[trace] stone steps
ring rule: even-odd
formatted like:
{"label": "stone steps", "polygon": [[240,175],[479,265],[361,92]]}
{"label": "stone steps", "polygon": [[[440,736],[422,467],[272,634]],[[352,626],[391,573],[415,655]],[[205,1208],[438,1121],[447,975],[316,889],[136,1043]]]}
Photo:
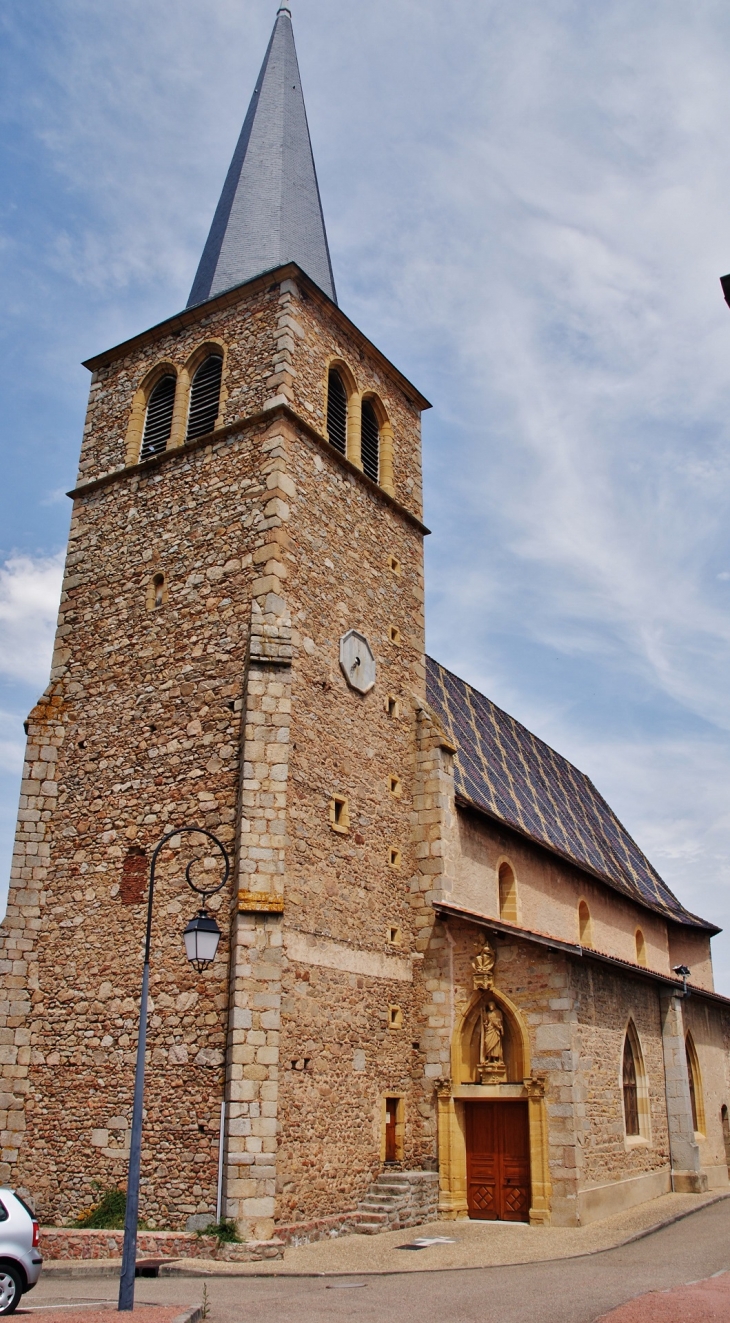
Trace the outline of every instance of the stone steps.
{"label": "stone steps", "polygon": [[436,1217],[438,1198],[438,1175],[432,1172],[396,1172],[386,1171],[380,1173],[358,1205],[358,1224],[357,1229],[360,1234],[375,1234],[387,1230],[394,1230],[417,1225]]}

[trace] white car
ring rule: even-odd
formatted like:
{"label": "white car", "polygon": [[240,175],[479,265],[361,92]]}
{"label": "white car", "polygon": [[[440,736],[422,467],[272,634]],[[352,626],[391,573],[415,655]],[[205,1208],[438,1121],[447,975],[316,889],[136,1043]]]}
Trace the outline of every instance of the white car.
{"label": "white car", "polygon": [[39,1224],[32,1211],[20,1196],[10,1188],[0,1188],[0,1315],[13,1314],[23,1295],[37,1283],[43,1263],[39,1247],[40,1239]]}

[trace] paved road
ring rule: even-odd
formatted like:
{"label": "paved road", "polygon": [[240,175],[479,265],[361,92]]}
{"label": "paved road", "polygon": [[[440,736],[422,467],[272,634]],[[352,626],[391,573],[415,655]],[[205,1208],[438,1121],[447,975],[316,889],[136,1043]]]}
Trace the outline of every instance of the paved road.
{"label": "paved road", "polygon": [[[721,1201],[631,1245],[584,1257],[517,1266],[341,1278],[208,1278],[207,1289],[210,1306],[209,1323],[349,1323],[525,1323],[592,1323],[606,1312],[643,1293],[709,1277],[730,1266],[730,1201]],[[108,1277],[53,1282],[48,1276],[26,1300],[29,1307],[76,1301],[116,1300],[116,1283]],[[202,1279],[164,1278],[137,1281],[136,1302],[189,1305],[201,1302]]]}

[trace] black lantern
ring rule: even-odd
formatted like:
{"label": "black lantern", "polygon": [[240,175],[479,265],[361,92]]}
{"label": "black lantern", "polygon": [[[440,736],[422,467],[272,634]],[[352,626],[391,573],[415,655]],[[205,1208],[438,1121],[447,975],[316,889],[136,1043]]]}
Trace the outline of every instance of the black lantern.
{"label": "black lantern", "polygon": [[214,961],[221,934],[219,927],[214,917],[203,908],[198,913],[195,918],[190,921],[183,934],[187,958],[199,973]]}

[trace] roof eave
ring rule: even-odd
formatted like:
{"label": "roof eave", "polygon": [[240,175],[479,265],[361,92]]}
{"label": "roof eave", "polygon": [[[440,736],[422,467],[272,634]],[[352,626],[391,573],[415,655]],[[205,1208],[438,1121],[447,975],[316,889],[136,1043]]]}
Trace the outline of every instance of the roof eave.
{"label": "roof eave", "polygon": [[185,309],[135,336],[83,361],[82,365],[92,372],[170,333],[186,329],[200,319],[202,311],[206,316],[235,304],[244,292],[253,293],[270,282],[275,275],[279,282],[289,277],[306,288],[308,294],[321,302],[344,330],[371,354],[396,380],[406,396],[423,411],[433,407],[426,398],[347,316],[337,304],[293,261],[265,272],[210,299]]}
{"label": "roof eave", "polygon": [[[608,954],[555,938],[549,935],[506,923],[467,908],[440,901],[432,901],[433,908],[438,914],[459,919],[554,950],[579,959],[585,959],[609,965],[631,975],[660,983],[682,994],[684,987],[683,981]],[[730,1006],[730,998],[695,984],[687,983],[693,994]]]}
{"label": "roof eave", "polygon": [[647,911],[679,926],[697,928],[708,932],[710,936],[716,935],[723,930],[698,916],[684,910],[685,918],[675,915],[660,907],[656,907],[634,895],[624,884],[592,867],[586,862],[578,860],[568,853],[534,835],[525,829],[470,799],[461,793],[456,793],[455,798],[456,804],[477,813],[507,828],[551,854],[608,886],[614,891]]}

